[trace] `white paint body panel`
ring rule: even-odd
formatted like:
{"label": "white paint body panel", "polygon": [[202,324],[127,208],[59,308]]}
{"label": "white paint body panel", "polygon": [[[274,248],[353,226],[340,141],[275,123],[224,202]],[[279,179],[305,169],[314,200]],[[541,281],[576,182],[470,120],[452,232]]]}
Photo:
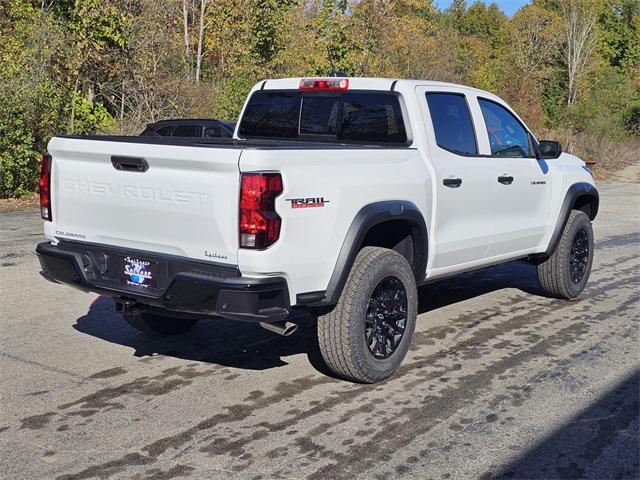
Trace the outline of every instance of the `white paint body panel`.
{"label": "white paint body panel", "polygon": [[[294,306],[297,294],[326,290],[347,232],[358,210],[371,203],[399,199],[414,203],[423,214],[428,232],[428,260],[425,279],[436,278],[544,251],[548,245],[567,189],[576,182],[594,183],[580,159],[566,154],[542,164],[534,159],[484,158],[491,150],[477,99],[478,95],[508,106],[491,94],[463,86],[436,82],[350,78],[350,90],[390,90],[392,86],[403,98],[406,126],[412,142],[407,148],[242,148],[175,146],[59,138],[52,139],[48,147],[52,158],[53,222],[45,222],[45,234],[54,242],[65,238],[120,246],[239,266],[244,277],[285,276]],[[284,191],[276,200],[276,209],[283,221],[279,240],[265,251],[238,249],[238,206],[240,173],[254,171],[276,171],[282,174]],[[464,93],[471,110],[479,148],[479,157],[462,157],[437,147],[425,96],[427,91]],[[110,163],[111,154],[146,158],[150,169],[144,173],[117,171]],[[322,197],[329,202],[322,208],[292,209],[288,198]],[[252,89],[298,89],[300,78],[262,81]],[[443,187],[442,179],[453,176],[464,178],[460,189]],[[516,180],[510,187],[497,183],[498,175],[511,174]]]}
{"label": "white paint body panel", "polygon": [[[182,256],[200,260],[211,260],[204,252],[218,255],[216,262],[237,265],[238,236],[237,231],[239,173],[238,168],[239,149],[207,148],[55,138],[49,142],[48,149],[53,158],[52,179],[52,222],[45,222],[45,234],[51,240],[65,239],[83,241]],[[150,168],[145,173],[116,170],[111,162],[111,155],[144,157]]]}
{"label": "white paint body panel", "polygon": [[[324,290],[327,286],[349,227],[359,210],[366,205],[377,201],[410,199],[422,211],[429,210],[432,204],[426,194],[429,190],[429,174],[417,150],[409,149],[381,150],[244,150],[240,162],[241,172],[264,170],[281,172],[285,191],[276,199],[276,209],[282,220],[280,239],[271,247],[263,251],[239,249],[238,261],[244,275],[254,276],[267,271],[286,276],[297,293]],[[321,208],[292,208],[287,198],[323,197],[330,202]],[[406,172],[415,172],[407,178]]]}

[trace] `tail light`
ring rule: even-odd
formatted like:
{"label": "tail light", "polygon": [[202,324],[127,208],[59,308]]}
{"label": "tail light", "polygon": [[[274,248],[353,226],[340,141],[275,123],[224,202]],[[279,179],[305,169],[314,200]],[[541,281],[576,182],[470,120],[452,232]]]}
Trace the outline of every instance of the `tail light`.
{"label": "tail light", "polygon": [[241,178],[239,225],[240,247],[252,249],[265,249],[277,241],[280,233],[281,221],[275,210],[275,199],[283,190],[281,174],[275,173],[244,173]]}
{"label": "tail light", "polygon": [[349,82],[348,78],[307,78],[305,79],[301,79],[299,86],[299,90],[304,91],[344,91],[348,90]]}
{"label": "tail light", "polygon": [[39,185],[40,207],[41,215],[42,219],[50,221],[52,220],[51,202],[51,164],[52,160],[50,155],[44,154],[42,159],[40,173]]}

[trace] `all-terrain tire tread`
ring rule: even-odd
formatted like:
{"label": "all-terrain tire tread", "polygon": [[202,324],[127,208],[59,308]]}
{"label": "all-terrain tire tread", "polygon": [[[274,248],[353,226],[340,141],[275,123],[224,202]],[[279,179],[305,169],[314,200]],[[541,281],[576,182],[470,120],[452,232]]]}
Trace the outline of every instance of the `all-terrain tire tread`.
{"label": "all-terrain tire tread", "polygon": [[[329,367],[339,375],[357,381],[368,381],[351,368],[352,357],[353,353],[350,346],[350,342],[340,340],[348,338],[349,332],[349,318],[353,307],[355,292],[346,286],[336,306],[327,314],[318,319],[321,333],[319,337],[321,349],[325,356],[325,360]],[[365,247],[358,255],[355,261],[347,283],[360,282],[364,271],[375,259],[380,253],[380,249],[372,247]]]}
{"label": "all-terrain tire tread", "polygon": [[405,258],[394,251],[378,247],[365,247],[359,252],[349,275],[347,282],[335,307],[330,311],[318,318],[318,336],[320,349],[326,364],[334,373],[343,378],[362,383],[370,383],[378,380],[365,373],[365,361],[362,357],[363,353],[354,348],[351,341],[353,325],[354,310],[357,310],[357,304],[362,300],[359,296],[361,292],[349,286],[362,284],[363,278],[374,264],[386,256],[397,256],[397,260],[403,262],[410,273],[411,268]]}
{"label": "all-terrain tire tread", "polygon": [[563,299],[571,299],[577,296],[571,289],[568,270],[570,268],[568,260],[573,240],[572,231],[574,223],[585,223],[588,227],[590,238],[593,238],[589,217],[583,212],[579,210],[572,210],[570,214],[557,247],[551,256],[537,266],[537,271],[539,283],[545,294],[551,297]]}

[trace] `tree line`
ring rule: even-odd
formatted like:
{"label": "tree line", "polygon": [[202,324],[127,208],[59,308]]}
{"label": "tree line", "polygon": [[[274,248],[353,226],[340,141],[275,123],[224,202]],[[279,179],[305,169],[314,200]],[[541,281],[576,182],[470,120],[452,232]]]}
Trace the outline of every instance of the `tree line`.
{"label": "tree line", "polygon": [[209,117],[235,119],[252,84],[263,78],[324,75],[339,70],[349,75],[440,80],[475,86],[499,94],[519,112],[538,136],[551,136],[606,171],[635,158],[640,137],[640,0],[534,0],[509,18],[494,4],[456,0],[443,12],[429,0],[0,0],[0,198],[25,195],[36,190],[39,160],[49,138],[57,134],[138,134],[145,123],[171,117]]}

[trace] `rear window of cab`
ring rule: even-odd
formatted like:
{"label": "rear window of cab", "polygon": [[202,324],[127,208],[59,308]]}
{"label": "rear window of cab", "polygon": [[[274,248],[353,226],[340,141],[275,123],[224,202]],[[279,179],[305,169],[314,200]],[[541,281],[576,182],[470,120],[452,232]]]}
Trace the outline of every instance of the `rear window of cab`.
{"label": "rear window of cab", "polygon": [[406,144],[408,139],[398,93],[392,92],[354,91],[341,92],[262,91],[255,92],[250,98],[241,120],[238,135],[242,138],[263,138],[326,142],[333,143]]}

